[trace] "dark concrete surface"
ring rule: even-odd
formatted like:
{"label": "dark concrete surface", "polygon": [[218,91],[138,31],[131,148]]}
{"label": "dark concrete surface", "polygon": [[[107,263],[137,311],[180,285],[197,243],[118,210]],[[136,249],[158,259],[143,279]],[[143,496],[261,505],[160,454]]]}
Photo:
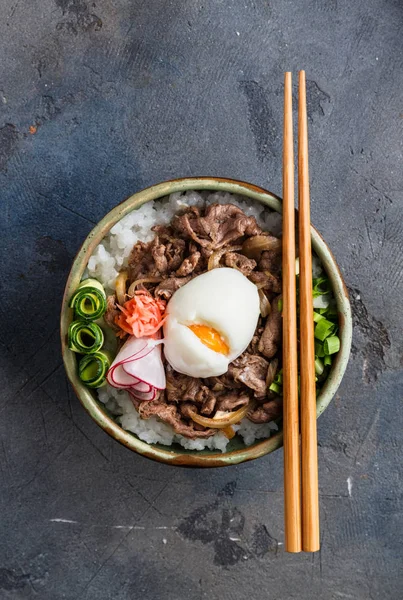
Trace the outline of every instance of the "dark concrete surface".
{"label": "dark concrete surface", "polygon": [[[402,153],[403,143],[403,4],[397,0],[278,0],[100,0],[1,0],[0,37],[1,353],[0,469],[1,473],[0,599],[133,600],[272,599],[397,600],[403,597],[402,475],[403,291]],[[150,184],[177,176],[215,174],[251,181],[281,195],[281,128],[282,82],[284,69],[307,69],[310,128],[310,153],[313,221],[333,249],[351,290],[355,317],[354,349],[345,379],[333,403],[319,421],[319,441],[322,550],[317,554],[286,555],[283,550],[282,453],[226,470],[196,471],[156,465],[122,448],[99,429],[84,412],[65,379],[59,348],[58,317],[64,282],[76,250],[95,222],[124,197]]]}

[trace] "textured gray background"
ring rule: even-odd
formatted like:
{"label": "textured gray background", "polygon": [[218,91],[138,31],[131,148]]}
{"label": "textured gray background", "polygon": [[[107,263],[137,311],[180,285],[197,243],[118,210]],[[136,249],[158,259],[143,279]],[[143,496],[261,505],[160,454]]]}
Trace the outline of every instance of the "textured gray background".
{"label": "textured gray background", "polygon": [[[0,53],[1,321],[0,331],[2,383],[0,429],[1,494],[0,599],[143,600],[261,599],[402,599],[402,385],[403,357],[402,274],[403,6],[399,0],[278,0],[99,0],[1,0]],[[58,316],[64,282],[73,256],[94,223],[129,194],[164,179],[187,175],[220,175],[247,180],[281,194],[281,116],[283,71],[307,69],[311,145],[312,219],[334,251],[351,290],[355,315],[354,351],[339,394],[319,422],[322,551],[317,554],[286,555],[283,550],[282,499],[282,452],[229,470],[198,471],[164,467],[134,455],[109,438],[86,415],[66,382],[59,351]]]}

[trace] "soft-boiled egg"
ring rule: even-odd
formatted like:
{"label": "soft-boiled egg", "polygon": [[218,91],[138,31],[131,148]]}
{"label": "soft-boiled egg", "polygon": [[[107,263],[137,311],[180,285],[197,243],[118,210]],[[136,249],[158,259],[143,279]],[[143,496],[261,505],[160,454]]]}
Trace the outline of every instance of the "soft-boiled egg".
{"label": "soft-boiled egg", "polygon": [[166,359],[176,371],[195,377],[219,376],[227,371],[229,363],[242,354],[249,344],[254,334],[259,316],[259,297],[257,287],[239,271],[231,268],[217,268],[196,277],[175,292],[168,304],[166,312],[167,317],[164,326],[164,351]]}

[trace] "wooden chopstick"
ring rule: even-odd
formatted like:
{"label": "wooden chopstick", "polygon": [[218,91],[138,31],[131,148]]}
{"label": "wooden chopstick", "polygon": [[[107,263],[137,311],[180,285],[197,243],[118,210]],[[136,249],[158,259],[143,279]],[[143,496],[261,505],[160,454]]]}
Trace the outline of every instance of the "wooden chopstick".
{"label": "wooden chopstick", "polygon": [[301,552],[301,513],[299,432],[298,395],[297,342],[296,289],[295,248],[294,166],[293,135],[292,100],[292,74],[288,71],[285,75],[284,101],[283,170],[283,240],[282,263],[283,293],[283,424],[284,446],[284,505],[285,527],[285,548],[287,552]]}
{"label": "wooden chopstick", "polygon": [[301,470],[302,492],[302,550],[309,552],[318,551],[320,546],[319,533],[318,467],[316,413],[315,370],[314,336],[313,315],[312,284],[312,265],[310,219],[310,200],[309,183],[306,90],[305,71],[299,71],[298,133],[298,192],[299,214],[299,280],[300,302],[300,392],[301,422],[301,454],[302,466]]}

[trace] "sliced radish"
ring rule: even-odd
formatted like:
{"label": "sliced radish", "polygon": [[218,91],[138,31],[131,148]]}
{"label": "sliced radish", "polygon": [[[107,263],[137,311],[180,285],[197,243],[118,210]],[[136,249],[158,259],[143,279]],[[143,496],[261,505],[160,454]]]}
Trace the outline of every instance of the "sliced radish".
{"label": "sliced radish", "polygon": [[165,369],[164,368],[161,357],[161,347],[156,345],[150,353],[142,357],[141,360],[135,360],[125,361],[123,367],[126,373],[135,377],[146,383],[148,383],[158,389],[165,389],[166,385]]}
{"label": "sliced radish", "polygon": [[134,391],[135,392],[150,392],[152,389],[154,387],[149,384],[144,382],[139,382],[139,383],[132,386],[132,388]]}
{"label": "sliced radish", "polygon": [[124,345],[113,362],[108,372],[107,377],[108,381],[112,386],[119,387],[128,387],[138,383],[142,380],[132,374],[127,372],[122,368],[126,361],[139,360],[154,350],[154,341],[144,338],[137,338],[131,337]]}
{"label": "sliced radish", "polygon": [[107,374],[107,379],[110,385],[117,387],[127,388],[131,387],[139,382],[139,380],[130,375],[123,369],[122,365],[117,365],[113,368],[114,369],[110,368]]}
{"label": "sliced radish", "polygon": [[114,387],[128,390],[139,399],[146,400],[150,400],[154,398],[156,394],[156,389],[165,389],[166,385],[165,370],[162,362],[161,353],[161,342],[150,338],[136,338],[133,336],[129,338],[115,358],[107,374],[107,381]]}
{"label": "sliced radish", "polygon": [[131,335],[122,347],[112,363],[112,367],[115,364],[120,364],[128,360],[134,359],[134,358],[138,359],[152,351],[156,343],[153,339],[149,338],[136,338]]}
{"label": "sliced radish", "polygon": [[155,399],[156,395],[156,389],[154,388],[149,392],[137,392],[132,388],[128,390],[131,395],[136,399],[140,401],[151,401]]}

